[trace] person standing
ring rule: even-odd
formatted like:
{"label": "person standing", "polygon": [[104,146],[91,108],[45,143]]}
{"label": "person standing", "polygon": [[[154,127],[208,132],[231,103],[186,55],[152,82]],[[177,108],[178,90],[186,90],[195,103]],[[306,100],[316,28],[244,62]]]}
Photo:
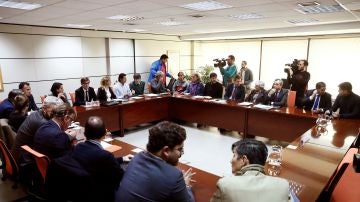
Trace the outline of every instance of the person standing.
{"label": "person standing", "polygon": [[237,68],[235,64],[235,57],[233,55],[229,55],[226,61],[227,61],[227,67],[219,67],[221,73],[223,77],[223,86],[226,87],[228,86],[228,82],[234,78],[237,73]]}
{"label": "person standing", "polygon": [[166,54],[162,54],[164,55],[161,55],[160,59],[155,61],[151,64],[150,73],[148,80],[148,84],[149,83],[154,79],[157,72],[159,71],[163,72],[163,80],[165,85],[166,83],[166,77],[168,77],[173,78],[171,74],[169,73],[168,73],[166,64],[168,61],[168,56]]}
{"label": "person standing", "polygon": [[310,79],[310,73],[306,71],[306,70],[308,66],[308,61],[306,60],[299,60],[297,66],[298,68],[291,76],[291,72],[289,73],[287,79],[289,84],[291,84],[291,88],[289,88],[293,91],[296,91],[296,94],[295,105],[299,107],[302,107],[303,103],[303,98],[304,98],[308,83]]}
{"label": "person standing", "polygon": [[247,61],[242,61],[241,66],[241,68],[239,74],[242,79],[243,84],[245,88],[246,94],[247,95],[249,95],[251,90],[251,84],[253,81],[253,75],[251,70],[247,68]]}

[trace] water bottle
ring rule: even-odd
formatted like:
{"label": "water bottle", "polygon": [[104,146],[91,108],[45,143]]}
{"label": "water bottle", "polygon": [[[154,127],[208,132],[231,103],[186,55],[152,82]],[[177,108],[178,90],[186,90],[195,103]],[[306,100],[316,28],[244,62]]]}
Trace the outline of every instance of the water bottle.
{"label": "water bottle", "polygon": [[272,149],[271,152],[268,157],[268,170],[267,170],[269,175],[274,176],[278,176],[280,173],[281,168],[282,154],[282,147],[279,145],[273,145],[271,149]]}

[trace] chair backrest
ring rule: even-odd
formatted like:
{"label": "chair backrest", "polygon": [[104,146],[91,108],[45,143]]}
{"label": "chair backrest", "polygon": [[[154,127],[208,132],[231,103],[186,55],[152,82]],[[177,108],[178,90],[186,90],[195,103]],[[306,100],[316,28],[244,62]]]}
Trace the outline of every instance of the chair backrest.
{"label": "chair backrest", "polygon": [[152,93],[151,86],[151,84],[149,82],[147,85],[148,92],[149,94]]}
{"label": "chair backrest", "polygon": [[19,168],[17,164],[10,151],[6,145],[4,141],[0,140],[0,148],[1,154],[0,152],[1,161],[2,163],[0,167],[2,170],[3,175],[4,179],[9,178],[16,180],[19,178]]}
{"label": "chair backrest", "polygon": [[8,119],[0,119],[1,130],[2,130],[3,135],[4,139],[3,137],[5,143],[8,148],[12,148],[13,145],[15,140],[16,134],[17,133],[13,131],[11,127],[8,123]]}
{"label": "chair backrest", "polygon": [[289,89],[287,100],[287,107],[295,107],[296,91],[290,91]]}
{"label": "chair backrest", "polygon": [[42,103],[43,105],[44,103],[44,101],[47,96],[46,95],[42,95],[41,97],[40,95],[40,99]]}
{"label": "chair backrest", "polygon": [[325,202],[330,201],[331,196],[334,190],[340,179],[344,173],[349,164],[350,163],[343,163],[337,171],[337,172],[334,173],[325,187],[322,191],[321,193],[316,201],[321,202]]}
{"label": "chair backrest", "polygon": [[74,105],[75,101],[75,93],[74,92],[70,92],[69,94],[72,102]]}
{"label": "chair backrest", "polygon": [[50,160],[47,156],[36,151],[31,148],[27,145],[24,145],[20,147],[25,150],[27,152],[31,154],[34,158],[35,159],[38,170],[41,175],[43,179],[44,184],[45,183],[46,175],[48,166],[50,162]]}
{"label": "chair backrest", "polygon": [[360,129],[359,127],[359,131],[357,136],[351,146],[353,148],[359,148],[360,146]]}

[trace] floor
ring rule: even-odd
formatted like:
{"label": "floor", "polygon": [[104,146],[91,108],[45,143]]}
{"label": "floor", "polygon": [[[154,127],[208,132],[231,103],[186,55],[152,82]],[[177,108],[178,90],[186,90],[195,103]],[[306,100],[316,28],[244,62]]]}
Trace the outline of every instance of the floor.
{"label": "floor", "polygon": [[[204,126],[199,128],[194,124],[183,124],[182,126],[186,129],[187,137],[184,148],[185,152],[183,156],[181,157],[180,162],[201,169],[219,176],[226,176],[231,175],[231,170],[230,159],[232,158],[231,145],[242,138],[237,132],[232,131],[226,132],[221,134],[216,127]],[[148,130],[152,125],[148,124],[140,127],[134,128],[126,131],[125,137],[115,137],[117,139],[136,146],[143,149],[146,148],[147,138],[148,140]],[[7,202],[12,201],[25,195],[25,193],[21,187],[15,190],[10,187],[14,184],[10,181],[0,181],[0,202]],[[257,137],[255,138],[266,143],[269,148],[270,145],[279,144],[286,147],[286,142],[271,141],[265,138]]]}

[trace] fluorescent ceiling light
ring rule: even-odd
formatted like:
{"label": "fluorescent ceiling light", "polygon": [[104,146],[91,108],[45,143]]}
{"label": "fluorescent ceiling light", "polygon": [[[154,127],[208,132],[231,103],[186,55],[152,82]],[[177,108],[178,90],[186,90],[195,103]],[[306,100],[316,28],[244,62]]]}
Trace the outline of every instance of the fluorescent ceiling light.
{"label": "fluorescent ceiling light", "polygon": [[253,13],[241,13],[243,14],[231,15],[229,17],[238,19],[242,20],[255,19],[264,18],[264,16],[259,14]]}
{"label": "fluorescent ceiling light", "polygon": [[0,7],[12,8],[16,9],[29,10],[33,10],[42,7],[42,5],[41,4],[33,3],[22,2],[8,1],[0,0]]}
{"label": "fluorescent ceiling light", "polygon": [[107,19],[117,20],[130,21],[141,20],[145,18],[143,17],[133,16],[121,15],[117,15],[115,16],[107,17]]}
{"label": "fluorescent ceiling light", "polygon": [[328,13],[339,12],[344,11],[344,8],[339,5],[319,5],[315,6],[307,6],[299,8],[293,9],[303,14],[313,14],[324,13]]}
{"label": "fluorescent ceiling light", "polygon": [[66,26],[70,27],[79,28],[83,28],[90,27],[93,25],[79,24],[66,24]]}
{"label": "fluorescent ceiling light", "polygon": [[288,20],[287,22],[297,25],[305,25],[314,24],[318,22],[320,22],[316,19],[311,18],[307,19],[298,19]]}
{"label": "fluorescent ceiling light", "polygon": [[181,7],[193,10],[202,11],[206,11],[222,9],[231,8],[232,6],[220,3],[221,2],[218,2],[210,0],[211,1],[205,1],[194,3],[183,5]]}
{"label": "fluorescent ceiling light", "polygon": [[174,26],[186,24],[182,22],[172,21],[165,21],[163,22],[157,23],[165,26]]}
{"label": "fluorescent ceiling light", "polygon": [[148,30],[142,29],[132,29],[132,31],[137,32],[143,32]]}

